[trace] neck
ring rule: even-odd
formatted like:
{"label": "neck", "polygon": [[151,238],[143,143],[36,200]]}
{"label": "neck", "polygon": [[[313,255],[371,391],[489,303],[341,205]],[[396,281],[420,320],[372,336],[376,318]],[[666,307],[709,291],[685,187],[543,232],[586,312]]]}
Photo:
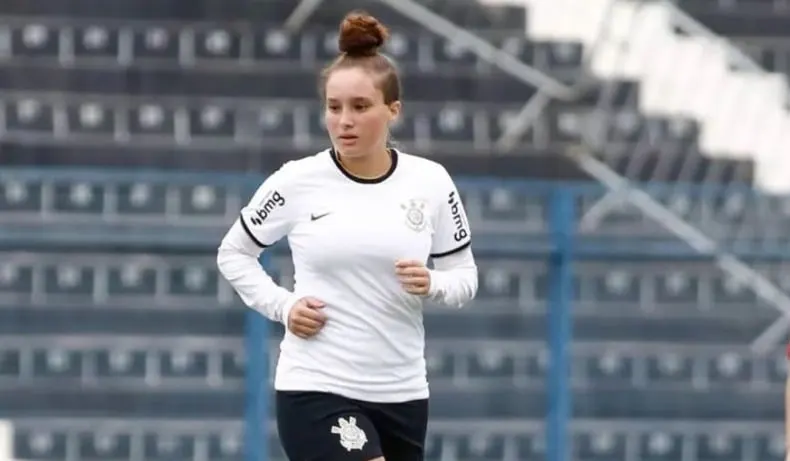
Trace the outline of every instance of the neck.
{"label": "neck", "polygon": [[355,158],[351,158],[344,156],[338,151],[338,160],[345,170],[352,175],[364,179],[373,179],[378,178],[386,174],[390,169],[393,161],[390,153],[388,149],[384,148],[376,153]]}

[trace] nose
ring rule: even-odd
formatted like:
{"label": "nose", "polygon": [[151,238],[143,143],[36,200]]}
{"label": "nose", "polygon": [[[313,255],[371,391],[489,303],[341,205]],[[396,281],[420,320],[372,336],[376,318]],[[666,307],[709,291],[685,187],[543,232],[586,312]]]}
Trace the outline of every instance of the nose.
{"label": "nose", "polygon": [[343,110],[340,116],[340,125],[347,128],[353,126],[354,122],[353,117],[350,111],[344,110]]}

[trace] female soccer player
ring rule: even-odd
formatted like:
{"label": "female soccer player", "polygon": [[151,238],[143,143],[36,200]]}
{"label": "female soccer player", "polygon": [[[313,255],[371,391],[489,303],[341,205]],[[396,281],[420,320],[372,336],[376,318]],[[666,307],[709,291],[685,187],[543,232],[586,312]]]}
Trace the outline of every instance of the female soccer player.
{"label": "female soccer player", "polygon": [[[400,81],[392,61],[377,52],[387,37],[387,31],[376,19],[363,13],[351,13],[341,22],[339,41],[340,55],[322,72],[320,88],[324,100],[326,124],[333,148],[285,164],[262,184],[223,240],[218,253],[218,267],[247,305],[286,327],[275,375],[277,422],[281,442],[290,460],[361,461],[417,461],[423,459],[429,396],[424,355],[423,300],[428,299],[457,308],[471,300],[477,292],[477,269],[470,245],[470,227],[456,187],[445,168],[435,162],[387,148],[389,126],[401,113]],[[287,235],[295,269],[294,293],[276,285],[257,263],[260,251]],[[434,260],[433,269],[425,268],[429,255]]]}

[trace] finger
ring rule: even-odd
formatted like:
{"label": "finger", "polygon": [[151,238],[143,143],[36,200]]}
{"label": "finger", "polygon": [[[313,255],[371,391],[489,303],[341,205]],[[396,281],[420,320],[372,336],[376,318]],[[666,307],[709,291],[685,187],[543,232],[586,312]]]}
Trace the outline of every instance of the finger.
{"label": "finger", "polygon": [[299,317],[305,317],[317,320],[325,319],[325,314],[318,308],[313,308],[306,305],[303,303],[296,308],[292,311],[294,316]]}
{"label": "finger", "polygon": [[427,290],[425,287],[409,286],[405,286],[404,288],[407,293],[414,295],[423,295],[427,294]]}
{"label": "finger", "polygon": [[310,329],[315,328],[320,328],[324,322],[320,319],[313,319],[308,317],[296,316],[292,321],[295,326],[302,328],[306,328]]}
{"label": "finger", "polygon": [[400,279],[401,285],[418,286],[426,286],[429,284],[429,280],[424,277],[405,277]]}
{"label": "finger", "polygon": [[310,308],[306,308],[301,310],[297,313],[297,317],[305,318],[323,323],[326,319],[326,315],[321,310]]}
{"label": "finger", "polygon": [[425,288],[429,285],[427,283],[420,281],[415,281],[413,282],[407,282],[401,283],[401,286],[405,288]]}
{"label": "finger", "polygon": [[424,267],[410,267],[406,268],[397,269],[396,272],[398,275],[407,276],[427,276],[429,271]]}
{"label": "finger", "polygon": [[301,300],[305,303],[306,307],[315,308],[321,308],[325,307],[325,303],[322,301],[316,298],[312,297],[306,297]]}
{"label": "finger", "polygon": [[298,336],[303,337],[309,337],[313,336],[318,333],[321,329],[320,325],[316,327],[312,327],[301,325],[294,325],[291,331]]}
{"label": "finger", "polygon": [[424,266],[424,263],[420,261],[416,260],[397,260],[395,264],[396,268],[402,268],[420,266]]}
{"label": "finger", "polygon": [[294,330],[293,333],[298,337],[302,339],[308,339],[316,334],[313,332],[305,330]]}
{"label": "finger", "polygon": [[429,274],[425,273],[418,273],[416,274],[409,274],[399,275],[398,278],[401,282],[407,282],[422,281],[426,282],[430,280]]}
{"label": "finger", "polygon": [[289,331],[296,336],[300,338],[305,339],[308,335],[306,331],[300,327],[297,326],[293,324],[292,324],[290,325],[289,326]]}

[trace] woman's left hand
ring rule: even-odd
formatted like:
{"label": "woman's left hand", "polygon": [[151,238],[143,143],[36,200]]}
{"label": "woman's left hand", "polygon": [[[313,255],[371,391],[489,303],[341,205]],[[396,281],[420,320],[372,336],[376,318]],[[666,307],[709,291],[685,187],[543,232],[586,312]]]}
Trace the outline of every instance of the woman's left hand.
{"label": "woman's left hand", "polygon": [[412,260],[400,260],[396,262],[396,273],[402,286],[408,293],[420,296],[424,296],[429,293],[431,282],[430,272],[423,262]]}

